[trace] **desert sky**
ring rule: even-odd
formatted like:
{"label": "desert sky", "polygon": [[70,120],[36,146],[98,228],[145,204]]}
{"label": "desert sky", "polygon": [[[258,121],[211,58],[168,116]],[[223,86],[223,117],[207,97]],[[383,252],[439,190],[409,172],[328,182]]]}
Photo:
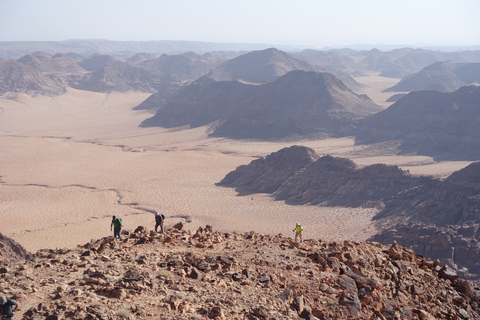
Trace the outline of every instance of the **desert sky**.
{"label": "desert sky", "polygon": [[[186,222],[186,228],[195,231],[199,226],[212,225],[215,231],[228,232],[256,231],[262,233],[292,235],[296,221],[304,225],[304,238],[331,240],[355,239],[362,242],[375,232],[371,219],[377,211],[369,209],[287,205],[264,194],[238,196],[234,189],[214,186],[228,173],[240,165],[292,145],[302,145],[312,148],[320,155],[330,155],[350,158],[361,166],[377,163],[398,165],[414,174],[422,174],[444,177],[466,166],[471,162],[435,162],[431,158],[417,155],[397,156],[389,149],[355,146],[352,138],[286,142],[241,141],[207,137],[208,127],[189,129],[139,128],[140,122],[153,115],[147,111],[131,110],[150,95],[138,92],[116,93],[98,93],[69,89],[64,95],[53,97],[19,95],[15,100],[0,100],[0,232],[14,239],[30,251],[46,248],[71,248],[99,238],[111,235],[110,224],[112,215],[121,216],[125,229],[132,230],[141,225],[153,230],[154,222],[153,210],[166,214],[165,226],[170,227],[178,221]],[[356,79],[366,85],[365,92],[375,101],[386,108],[388,96],[381,91],[399,80],[382,78],[374,75]]]}

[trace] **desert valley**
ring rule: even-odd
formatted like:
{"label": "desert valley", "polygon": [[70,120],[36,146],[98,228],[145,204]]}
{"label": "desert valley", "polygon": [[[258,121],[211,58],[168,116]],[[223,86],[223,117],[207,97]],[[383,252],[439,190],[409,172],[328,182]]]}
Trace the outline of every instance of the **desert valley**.
{"label": "desert valley", "polygon": [[[126,236],[125,244],[112,243],[110,227],[113,214],[122,218],[124,229],[136,232],[168,252],[203,248],[192,234],[208,224],[217,234],[200,238],[227,253],[247,233],[256,240],[253,252],[239,254],[239,270],[253,257],[264,256],[269,268],[281,263],[268,255],[279,256],[274,247],[297,251],[317,263],[325,260],[325,266],[310,272],[358,272],[357,259],[348,270],[322,258],[312,258],[313,252],[330,244],[342,253],[352,244],[367,253],[371,241],[387,255],[383,259],[393,259],[396,270],[402,269],[402,258],[393,258],[392,250],[402,251],[408,268],[420,267],[439,276],[441,285],[461,286],[445,273],[452,272],[478,285],[480,277],[480,167],[480,51],[450,53],[406,48],[389,52],[344,50],[287,52],[272,48],[246,52],[222,51],[155,55],[139,52],[83,55],[64,52],[38,52],[0,58],[0,233],[23,247],[33,256],[46,258],[49,248],[69,261],[68,252],[91,250],[104,262],[114,259],[115,251],[127,252],[140,237]],[[456,309],[429,311],[413,305],[411,314],[403,316],[399,308],[358,307],[354,311],[348,303],[339,303],[349,311],[338,318],[361,318],[374,313],[380,319],[395,319],[383,310],[396,310],[400,319],[478,318],[477,292],[462,302],[455,300]],[[181,312],[178,305],[167,308],[171,318],[201,318],[200,301]],[[28,255],[7,247],[5,239],[0,250],[6,265],[28,260]],[[154,212],[164,213],[168,237],[149,233],[154,228]],[[246,313],[227,306],[231,316],[206,309],[204,317],[234,319]],[[305,309],[312,317],[333,319],[333,315],[316,307],[305,308],[296,308],[299,317]],[[280,318],[273,310],[252,308],[248,313],[250,318]],[[41,298],[24,287],[18,297],[32,308]],[[303,237],[310,245],[293,243],[295,222],[304,225]],[[159,318],[153,303],[151,310],[135,315],[139,318]],[[46,309],[39,308],[24,319],[48,317]],[[110,248],[101,255],[97,239],[106,238]],[[160,280],[169,290],[172,279],[164,274]],[[282,275],[268,281],[288,286]],[[68,280],[84,282],[95,272],[87,268],[85,278]],[[136,300],[132,289],[126,293],[132,306]],[[144,259],[155,265],[155,272],[168,265]],[[177,263],[169,272],[181,275]],[[85,313],[71,314],[70,318],[85,318]],[[332,302],[343,294],[331,291]],[[304,298],[319,302],[307,291]],[[413,249],[396,249],[396,243]],[[61,298],[68,289],[58,289]],[[185,276],[196,279],[191,270]],[[339,261],[346,264],[345,252]],[[21,269],[19,277],[30,273]],[[288,253],[288,260],[299,256]],[[173,228],[181,224],[183,232]],[[285,319],[297,317],[286,313]],[[80,267],[69,265],[76,272]],[[97,297],[90,302],[104,301]]]}

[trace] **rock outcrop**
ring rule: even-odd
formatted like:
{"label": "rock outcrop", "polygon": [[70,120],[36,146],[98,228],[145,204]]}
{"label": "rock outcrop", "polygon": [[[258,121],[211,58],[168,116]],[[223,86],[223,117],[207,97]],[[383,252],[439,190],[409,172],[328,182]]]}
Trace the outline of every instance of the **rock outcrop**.
{"label": "rock outcrop", "polygon": [[[228,187],[235,187],[240,194],[260,192],[271,193],[276,200],[283,200],[289,204],[300,205],[304,204],[351,207],[374,207],[379,209],[379,213],[375,216],[380,232],[371,239],[388,245],[394,241],[402,245],[412,247],[420,254],[433,259],[440,259],[442,263],[462,272],[471,279],[478,281],[480,277],[480,264],[476,258],[480,253],[480,233],[477,228],[480,223],[480,162],[474,162],[463,169],[454,173],[444,180],[435,179],[430,177],[416,177],[397,167],[378,164],[360,168],[351,160],[329,156],[319,157],[310,148],[296,146],[283,149],[263,159],[254,160],[248,165],[244,165],[229,173],[218,185]],[[288,166],[288,163],[296,163],[293,159],[299,159],[296,166]],[[309,161],[300,161],[307,153]]]}
{"label": "rock outcrop", "polygon": [[401,154],[415,153],[430,156],[437,160],[462,160],[473,161],[480,160],[480,128],[478,124],[480,120],[480,86],[463,87],[452,93],[443,93],[435,91],[418,91],[410,93],[386,109],[359,121],[355,144],[372,144],[387,141],[398,141]]}
{"label": "rock outcrop", "polygon": [[10,238],[5,236],[0,233],[0,265],[15,263],[21,261],[31,258],[31,254],[22,246],[14,240]]}
{"label": "rock outcrop", "polygon": [[274,193],[282,184],[304,168],[319,158],[313,149],[301,146],[292,146],[271,154],[264,158],[254,160],[248,165],[239,166],[236,170],[229,173],[217,185],[222,186],[235,187],[240,194],[263,193]]}
{"label": "rock outcrop", "polygon": [[446,61],[442,62],[437,62],[424,68],[419,72],[414,75],[411,75],[403,79],[396,85],[386,90],[388,92],[406,92],[424,90],[435,90],[445,92],[453,92],[463,86],[467,86],[476,83],[480,83],[480,63],[476,62],[461,62]]}
{"label": "rock outcrop", "polygon": [[351,134],[358,120],[379,111],[381,108],[365,95],[358,95],[351,91],[339,80],[331,74],[300,71],[292,71],[275,81],[262,85],[250,85],[235,81],[208,82],[201,79],[184,88],[151,118],[144,121],[141,126],[153,126],[170,127],[185,126],[196,127],[216,123],[211,135],[239,139],[249,138],[258,139],[279,139],[292,136],[325,135],[343,136]]}
{"label": "rock outcrop", "polygon": [[111,237],[96,240],[74,249],[39,250],[33,259],[16,265],[0,275],[1,293],[16,299],[20,306],[16,316],[26,320],[41,319],[159,319],[319,319],[476,319],[480,317],[480,294],[478,288],[447,267],[440,267],[438,260],[434,261],[415,255],[414,251],[394,243],[389,246],[373,243],[346,241],[332,243],[311,239],[296,244],[291,238],[254,233],[236,234],[215,232],[210,225],[194,232],[180,228],[167,228],[165,234],[158,234],[140,226],[134,231],[124,231],[124,241],[116,241]]}

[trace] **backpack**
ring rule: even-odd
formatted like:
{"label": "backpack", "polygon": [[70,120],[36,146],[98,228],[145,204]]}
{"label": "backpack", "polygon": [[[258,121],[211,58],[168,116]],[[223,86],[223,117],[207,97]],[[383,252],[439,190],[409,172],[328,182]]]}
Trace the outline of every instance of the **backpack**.
{"label": "backpack", "polygon": [[166,218],[165,217],[163,214],[160,214],[155,216],[156,222],[160,223],[162,221]]}

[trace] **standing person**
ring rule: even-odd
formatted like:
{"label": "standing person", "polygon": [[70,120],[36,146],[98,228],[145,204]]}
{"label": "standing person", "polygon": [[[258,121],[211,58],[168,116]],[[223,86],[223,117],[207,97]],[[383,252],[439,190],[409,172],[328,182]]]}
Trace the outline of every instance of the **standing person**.
{"label": "standing person", "polygon": [[160,212],[156,212],[155,217],[155,232],[158,232],[157,229],[160,225],[161,229],[161,233],[164,233],[164,228],[163,226],[165,217],[164,215],[159,213]]}
{"label": "standing person", "polygon": [[122,222],[121,218],[116,218],[116,217],[114,214],[112,219],[111,226],[111,232],[113,226],[114,234],[114,239],[118,237],[119,240],[121,240],[121,234]]}
{"label": "standing person", "polygon": [[295,229],[292,231],[296,232],[295,235],[295,242],[297,242],[297,238],[299,237],[300,238],[300,242],[303,242],[302,238],[302,234],[301,233],[303,229],[303,226],[298,223],[300,222],[297,222],[296,225]]}
{"label": "standing person", "polygon": [[11,320],[15,319],[13,317],[14,313],[18,306],[15,300],[10,299],[5,296],[1,296],[0,299],[0,312],[2,316],[2,319],[7,320]]}

